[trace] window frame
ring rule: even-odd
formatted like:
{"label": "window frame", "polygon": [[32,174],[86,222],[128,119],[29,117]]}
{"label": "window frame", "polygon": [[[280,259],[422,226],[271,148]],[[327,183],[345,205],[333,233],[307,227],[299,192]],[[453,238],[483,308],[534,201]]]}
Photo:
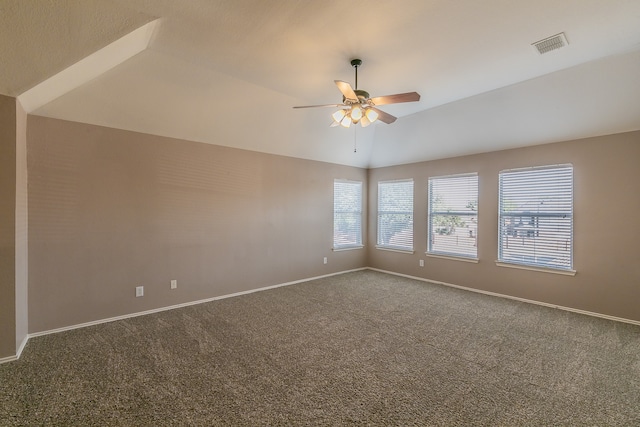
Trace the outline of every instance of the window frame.
{"label": "window frame", "polygon": [[[332,249],[334,251],[338,251],[360,249],[364,247],[363,240],[363,182],[359,181],[344,179],[334,179],[333,192],[333,226]],[[337,244],[336,236],[337,234],[337,217],[341,214],[357,214],[359,223],[355,242],[351,241],[343,244]],[[339,185],[346,185],[358,187],[358,195],[359,201],[357,210],[351,210],[347,209],[343,210],[337,210],[336,187],[337,183]]]}
{"label": "window frame", "polygon": [[[378,181],[376,224],[376,249],[386,250],[405,253],[414,253],[414,246],[415,242],[414,235],[415,230],[414,225],[414,217],[415,207],[414,203],[415,199],[415,185],[413,177],[408,179],[403,179],[382,181]],[[410,231],[411,247],[404,245],[395,245],[387,243],[383,243],[384,238],[381,235],[381,217],[386,216],[387,215],[410,215]],[[385,210],[381,210],[381,187],[388,185],[401,184],[404,183],[411,183],[411,211]]]}
{"label": "window frame", "polygon": [[[465,261],[478,262],[477,241],[478,243],[478,222],[479,214],[478,210],[479,202],[479,177],[477,172],[429,177],[427,187],[427,249],[426,256],[449,258]],[[474,246],[475,250],[472,255],[460,252],[440,251],[433,249],[433,243],[435,238],[433,226],[435,216],[459,216],[475,218],[475,233],[470,229],[471,235],[475,240]],[[463,210],[441,212],[437,212],[433,210],[435,203],[432,199],[434,183],[440,181],[460,179],[469,177],[475,177],[475,210],[471,209],[467,211]]]}
{"label": "window frame", "polygon": [[[499,266],[569,275],[575,275],[573,254],[574,256],[574,169],[572,164],[568,163],[501,170],[498,175],[498,238],[497,242],[498,256],[495,264]],[[556,170],[560,173],[566,169],[570,170],[569,181],[559,181],[563,188],[568,186],[568,190],[560,193],[564,198],[560,199],[564,204],[569,206],[569,213],[559,208],[554,212],[533,212],[525,210],[512,210],[507,213],[504,206],[506,202],[504,192],[505,178],[519,174],[540,172],[538,179],[551,177],[549,171]],[[518,238],[531,238],[538,239],[541,232],[547,232],[548,228],[540,226],[541,218],[556,220],[560,218],[564,219],[568,216],[568,227],[560,222],[549,225],[555,225],[557,233],[546,238],[552,240],[563,236],[560,232],[561,226],[568,230],[568,238],[568,242],[565,242],[565,246],[570,246],[568,256],[563,257],[568,265],[554,265],[548,262],[534,262],[514,259],[514,256],[506,257],[503,252],[509,249],[509,227],[513,228],[513,221],[517,218],[531,218],[528,225],[533,226],[535,230],[527,230],[526,235],[512,236]],[[553,196],[529,185],[523,185],[523,190],[531,194],[528,198],[522,197],[521,203],[530,203],[536,199],[540,200],[540,206],[544,202],[543,198],[549,198]],[[503,226],[505,218],[514,218],[508,226]],[[535,254],[525,256],[536,258],[541,255]],[[541,175],[545,170],[549,176]],[[549,255],[554,253],[549,251],[543,254]],[[533,182],[529,176],[528,183]],[[508,185],[514,186],[513,182]],[[546,242],[541,239],[541,243]],[[523,251],[522,256],[526,255]]]}

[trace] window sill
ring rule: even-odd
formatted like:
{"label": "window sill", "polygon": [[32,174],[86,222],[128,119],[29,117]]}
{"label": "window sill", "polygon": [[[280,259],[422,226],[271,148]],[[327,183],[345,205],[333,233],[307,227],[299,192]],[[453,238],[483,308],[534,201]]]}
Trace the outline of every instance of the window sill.
{"label": "window sill", "polygon": [[466,262],[471,263],[478,263],[480,259],[476,258],[466,257],[451,255],[438,254],[430,253],[426,252],[425,255],[428,257],[444,259]]}
{"label": "window sill", "polygon": [[332,248],[332,251],[336,252],[347,251],[363,249],[364,247],[364,245],[360,245],[356,246],[352,246],[344,247]]}
{"label": "window sill", "polygon": [[374,248],[381,250],[395,252],[409,254],[414,254],[415,252],[416,251],[412,250],[397,248],[382,246],[377,246]]}
{"label": "window sill", "polygon": [[499,261],[496,261],[496,266],[510,268],[548,273],[563,275],[572,276],[576,276],[576,270],[566,270],[547,268],[516,264]]}

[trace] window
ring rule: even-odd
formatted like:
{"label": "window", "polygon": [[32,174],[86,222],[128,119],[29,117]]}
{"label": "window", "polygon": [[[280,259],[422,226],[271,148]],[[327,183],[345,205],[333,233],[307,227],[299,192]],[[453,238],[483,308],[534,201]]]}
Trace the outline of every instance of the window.
{"label": "window", "polygon": [[477,241],[478,219],[477,213],[478,199],[478,174],[466,174],[464,175],[434,177],[429,179],[428,192],[428,238],[427,253],[449,256],[457,256],[476,259],[477,255]]}
{"label": "window", "polygon": [[334,221],[333,248],[338,249],[357,248],[362,247],[362,183],[356,181],[334,180]]}
{"label": "window", "polygon": [[413,251],[413,180],[401,180],[397,181],[378,182],[377,247],[379,248],[394,249],[404,251]]}
{"label": "window", "polygon": [[498,261],[529,266],[565,270],[572,270],[573,200],[573,165],[557,165],[553,166],[501,171],[499,175],[499,230]]}

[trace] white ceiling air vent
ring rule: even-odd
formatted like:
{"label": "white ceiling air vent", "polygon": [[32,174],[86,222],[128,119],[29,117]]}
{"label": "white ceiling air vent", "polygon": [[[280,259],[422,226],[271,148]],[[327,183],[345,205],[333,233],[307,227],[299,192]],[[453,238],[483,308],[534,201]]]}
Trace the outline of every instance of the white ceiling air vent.
{"label": "white ceiling air vent", "polygon": [[536,49],[539,54],[544,54],[549,52],[553,50],[559,49],[568,45],[568,42],[564,33],[559,33],[559,34],[552,36],[536,42],[532,44]]}

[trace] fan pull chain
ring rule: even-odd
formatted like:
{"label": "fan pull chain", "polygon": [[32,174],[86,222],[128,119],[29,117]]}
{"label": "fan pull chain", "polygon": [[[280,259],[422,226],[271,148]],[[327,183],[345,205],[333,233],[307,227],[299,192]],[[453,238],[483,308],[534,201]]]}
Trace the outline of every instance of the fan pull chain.
{"label": "fan pull chain", "polygon": [[357,127],[354,127],[354,153],[358,152],[357,151],[357,139],[356,137]]}

